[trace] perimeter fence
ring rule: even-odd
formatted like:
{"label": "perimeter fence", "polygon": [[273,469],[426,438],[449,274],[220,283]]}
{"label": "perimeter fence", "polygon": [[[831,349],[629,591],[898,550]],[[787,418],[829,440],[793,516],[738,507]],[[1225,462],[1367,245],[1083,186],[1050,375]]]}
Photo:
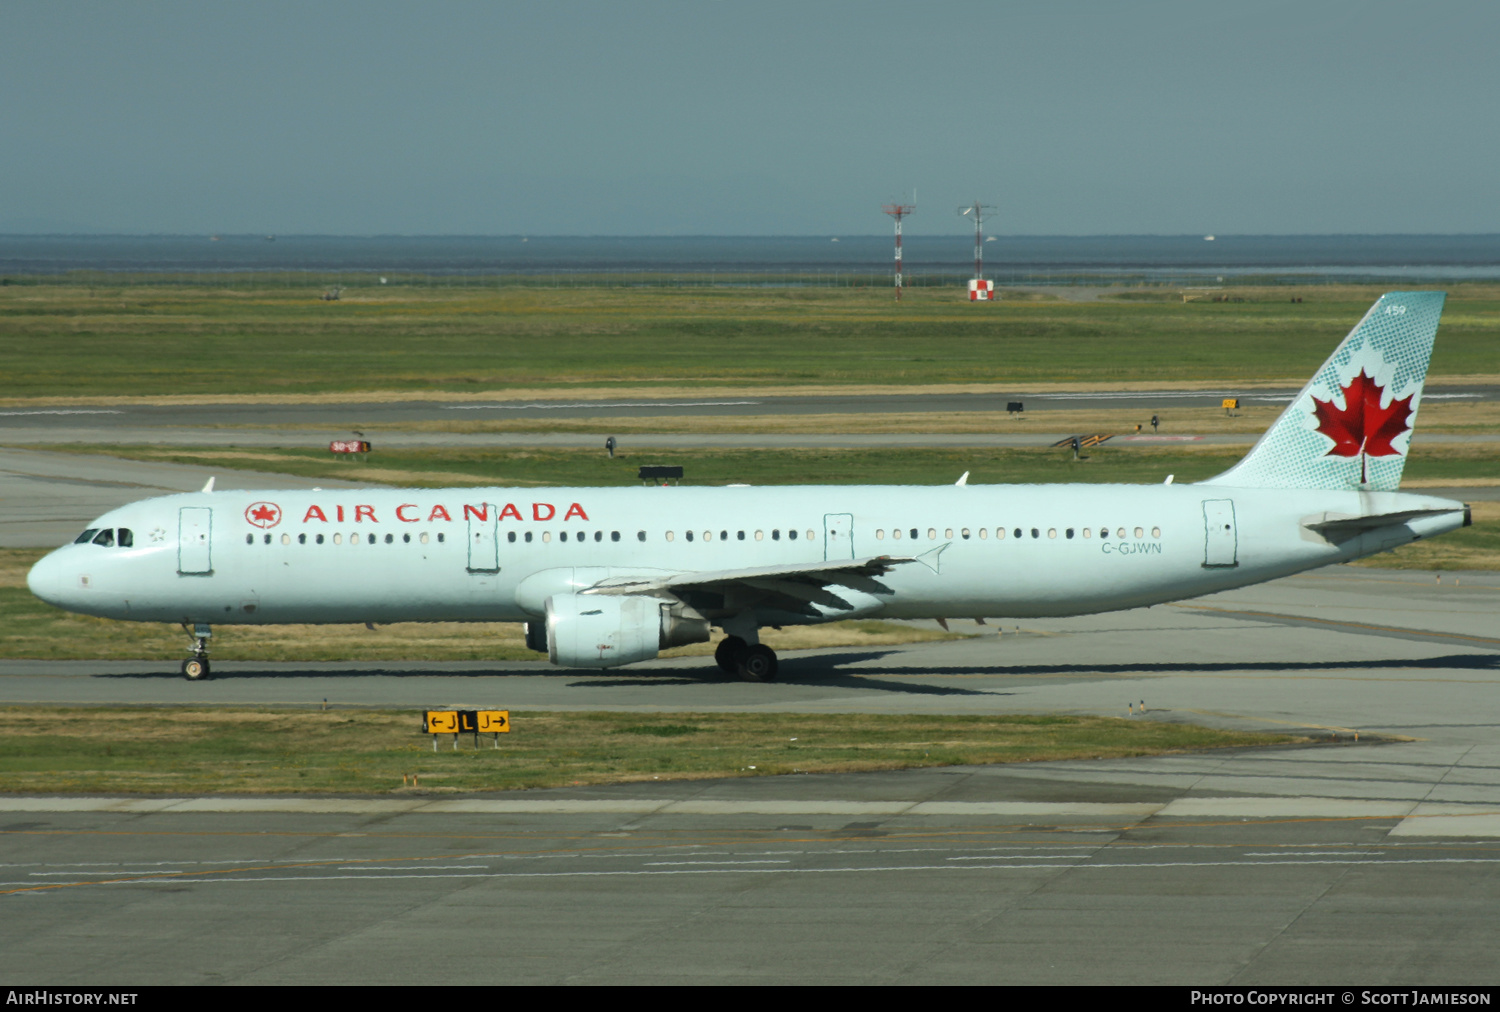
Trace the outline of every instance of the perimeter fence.
{"label": "perimeter fence", "polygon": [[[481,269],[413,270],[341,269],[132,269],[126,270],[82,269],[53,272],[5,271],[0,267],[0,286],[63,286],[97,288],[152,286],[247,290],[331,290],[372,288],[483,289],[769,288],[892,289],[893,279],[889,272],[848,270],[732,271],[575,270],[508,272]],[[1166,270],[1145,272],[1052,270],[1019,271],[987,270],[984,274],[998,286],[1011,288],[1077,286],[1148,289],[1235,286],[1291,286],[1392,283],[1391,276],[1369,273],[1239,272],[1228,276]],[[907,289],[966,289],[973,273],[959,270],[927,271],[905,271],[902,282]],[[1477,279],[1454,278],[1435,269],[1432,276],[1402,275],[1401,284],[1434,284]]]}

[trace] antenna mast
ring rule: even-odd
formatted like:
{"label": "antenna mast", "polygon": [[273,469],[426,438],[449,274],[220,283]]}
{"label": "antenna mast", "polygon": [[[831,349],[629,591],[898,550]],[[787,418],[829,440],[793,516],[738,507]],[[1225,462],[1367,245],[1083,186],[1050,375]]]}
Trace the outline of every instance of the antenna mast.
{"label": "antenna mast", "polygon": [[989,300],[994,287],[984,281],[983,274],[983,244],[984,240],[982,225],[984,209],[994,210],[994,205],[984,205],[977,200],[973,205],[957,208],[959,216],[973,216],[975,228],[974,267],[974,276],[969,285],[971,300]]}
{"label": "antenna mast", "polygon": [[910,205],[900,204],[884,204],[882,210],[893,217],[895,222],[894,272],[895,299],[901,301],[903,286],[902,233],[902,217],[915,211],[915,204]]}

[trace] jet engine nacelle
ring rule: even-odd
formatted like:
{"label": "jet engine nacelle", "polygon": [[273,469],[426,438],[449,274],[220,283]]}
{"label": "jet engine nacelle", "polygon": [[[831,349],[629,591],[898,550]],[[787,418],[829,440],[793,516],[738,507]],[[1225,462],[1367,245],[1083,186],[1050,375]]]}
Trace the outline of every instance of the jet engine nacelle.
{"label": "jet engine nacelle", "polygon": [[546,632],[548,656],[553,663],[569,667],[610,667],[655,658],[661,649],[710,640],[710,622],[683,605],[643,595],[599,595],[557,594],[546,599]]}

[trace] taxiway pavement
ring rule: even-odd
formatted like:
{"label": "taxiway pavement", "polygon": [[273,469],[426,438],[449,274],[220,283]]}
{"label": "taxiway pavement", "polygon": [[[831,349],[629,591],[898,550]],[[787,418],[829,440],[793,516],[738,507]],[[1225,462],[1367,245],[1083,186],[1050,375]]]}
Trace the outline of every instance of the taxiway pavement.
{"label": "taxiway pavement", "polygon": [[0,663],[0,700],[9,703],[164,703],[363,706],[491,705],[531,709],[1104,713],[1127,716],[1144,701],[1149,718],[1298,731],[1313,744],[1171,756],[862,774],[634,784],[474,797],[398,792],[376,798],[0,798],[0,975],[19,983],[713,983],[1478,984],[1493,982],[1500,871],[1500,575],[1407,573],[1339,567],[1171,606],[1107,615],[975,627],[977,639],[866,651],[818,651],[786,656],[778,684],[727,682],[700,658],[651,663],[604,674],[558,671],[539,664],[275,665],[217,661],[213,682],[186,684],[162,663]]}

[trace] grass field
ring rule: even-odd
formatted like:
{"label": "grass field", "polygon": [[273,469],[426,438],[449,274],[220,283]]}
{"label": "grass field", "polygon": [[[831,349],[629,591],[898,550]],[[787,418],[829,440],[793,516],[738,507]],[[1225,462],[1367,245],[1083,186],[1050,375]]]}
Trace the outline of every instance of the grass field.
{"label": "grass field", "polygon": [[[1377,287],[1248,288],[1230,293],[1244,302],[1182,302],[1174,289],[1121,290],[1131,297],[1072,302],[1013,299],[973,305],[952,289],[916,290],[899,305],[880,289],[511,289],[349,288],[340,302],[320,302],[315,291],[136,287],[84,288],[50,285],[0,287],[0,375],[4,398],[197,394],[319,394],[343,392],[665,387],[719,385],[762,390],[818,386],[1068,382],[1100,383],[1301,381],[1309,375],[1380,294]],[[1431,369],[1434,376],[1500,376],[1500,286],[1463,284],[1452,291]]]}
{"label": "grass field", "polygon": [[927,716],[846,714],[545,712],[512,714],[513,730],[494,747],[489,736],[461,740],[456,751],[446,735],[435,753],[416,712],[340,710],[13,707],[0,709],[0,773],[7,792],[132,794],[273,793],[385,794],[486,791],[619,782],[878,770],[964,764],[1133,756],[1231,746],[1278,744],[1302,739],[1297,735],[1230,732],[1156,721],[1072,716]]}

